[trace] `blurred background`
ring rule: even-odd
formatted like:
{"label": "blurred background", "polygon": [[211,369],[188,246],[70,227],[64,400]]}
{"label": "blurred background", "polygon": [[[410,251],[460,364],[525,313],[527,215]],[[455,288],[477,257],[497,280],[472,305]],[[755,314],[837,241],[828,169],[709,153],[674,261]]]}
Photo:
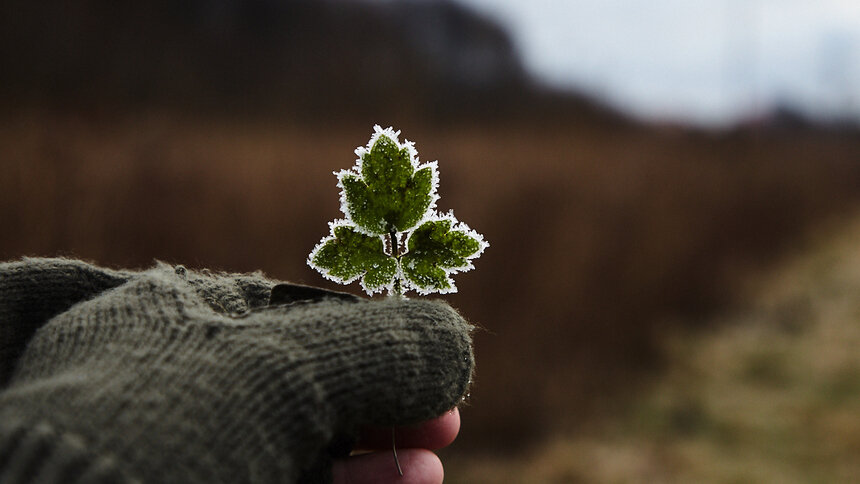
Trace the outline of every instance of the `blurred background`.
{"label": "blurred background", "polygon": [[483,329],[476,334],[477,373],[458,442],[443,451],[449,482],[849,482],[860,480],[860,244],[860,4],[852,1],[702,0],[601,1],[429,0],[210,0],[122,2],[99,0],[5,0],[0,8],[0,258],[67,255],[109,266],[143,268],[158,260],[229,271],[262,270],[273,278],[332,287],[304,264],[308,253],[340,213],[334,172],[354,164],[354,148],[367,142],[376,123],[401,129],[425,161],[440,160],[440,210],[450,209],[492,243],[473,270],[455,278],[461,292],[444,298]]}

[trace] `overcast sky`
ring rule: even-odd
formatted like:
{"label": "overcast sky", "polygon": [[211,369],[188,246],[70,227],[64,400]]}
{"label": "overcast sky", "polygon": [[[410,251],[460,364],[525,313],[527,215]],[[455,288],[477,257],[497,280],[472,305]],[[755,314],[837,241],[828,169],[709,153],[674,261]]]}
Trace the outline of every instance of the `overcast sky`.
{"label": "overcast sky", "polygon": [[598,95],[635,114],[652,119],[678,119],[716,125],[761,112],[777,101],[786,101],[821,116],[852,114],[860,119],[860,0],[459,0],[495,18],[508,27],[528,68],[539,78],[555,85],[576,87]]}

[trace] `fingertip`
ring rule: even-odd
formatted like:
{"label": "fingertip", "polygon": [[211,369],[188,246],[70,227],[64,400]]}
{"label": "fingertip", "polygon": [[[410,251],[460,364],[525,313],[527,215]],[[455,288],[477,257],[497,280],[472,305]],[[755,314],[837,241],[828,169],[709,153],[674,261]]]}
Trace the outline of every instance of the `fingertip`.
{"label": "fingertip", "polygon": [[441,461],[437,455],[431,451],[426,449],[405,449],[405,452],[401,452],[404,456],[399,456],[403,475],[401,482],[412,484],[442,484],[444,477],[444,469]]}
{"label": "fingertip", "polygon": [[[461,424],[459,411],[456,407],[435,418],[415,425],[395,427],[395,440],[399,446],[411,448],[422,448],[432,450],[440,449],[449,445],[457,438]],[[363,429],[357,448],[361,449],[378,450],[390,447],[391,443],[391,427],[373,427]]]}
{"label": "fingertip", "polygon": [[426,443],[423,447],[433,450],[440,449],[449,445],[455,440],[459,432],[461,423],[459,410],[456,407],[439,417],[430,421],[425,424],[424,433],[428,437]]}
{"label": "fingertip", "polygon": [[444,477],[444,470],[440,459],[431,451],[424,449],[400,449],[398,453],[398,459],[404,475],[399,476],[392,454],[388,452],[378,452],[351,457],[336,461],[333,468],[333,483],[338,484],[382,484],[386,483],[409,484],[442,484]]}

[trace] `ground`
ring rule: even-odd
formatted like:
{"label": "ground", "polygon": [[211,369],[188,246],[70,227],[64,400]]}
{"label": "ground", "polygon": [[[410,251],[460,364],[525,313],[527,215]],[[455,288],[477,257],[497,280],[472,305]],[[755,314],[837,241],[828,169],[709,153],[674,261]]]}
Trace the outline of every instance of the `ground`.
{"label": "ground", "polygon": [[708,322],[707,329],[674,334],[667,339],[669,357],[665,369],[646,392],[635,398],[623,415],[576,435],[558,435],[520,456],[451,455],[446,482],[568,482],[729,483],[734,482],[827,483],[860,482],[860,314],[860,216],[852,223],[838,227],[834,236],[820,237],[805,250],[788,258],[778,269],[754,284],[750,301],[740,310]]}

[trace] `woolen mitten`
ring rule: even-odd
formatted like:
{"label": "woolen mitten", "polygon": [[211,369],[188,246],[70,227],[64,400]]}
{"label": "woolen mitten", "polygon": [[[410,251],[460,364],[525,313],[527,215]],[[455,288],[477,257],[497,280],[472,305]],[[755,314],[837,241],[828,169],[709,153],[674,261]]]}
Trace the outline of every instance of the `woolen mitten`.
{"label": "woolen mitten", "polygon": [[191,271],[162,264],[145,272],[113,271],[66,259],[27,259],[0,266],[0,483],[148,482],[153,483],[313,482],[330,480],[331,461],[361,425],[405,425],[436,417],[458,404],[470,381],[473,365],[469,324],[444,302],[396,298],[373,300],[273,282],[260,275],[230,275]]}

